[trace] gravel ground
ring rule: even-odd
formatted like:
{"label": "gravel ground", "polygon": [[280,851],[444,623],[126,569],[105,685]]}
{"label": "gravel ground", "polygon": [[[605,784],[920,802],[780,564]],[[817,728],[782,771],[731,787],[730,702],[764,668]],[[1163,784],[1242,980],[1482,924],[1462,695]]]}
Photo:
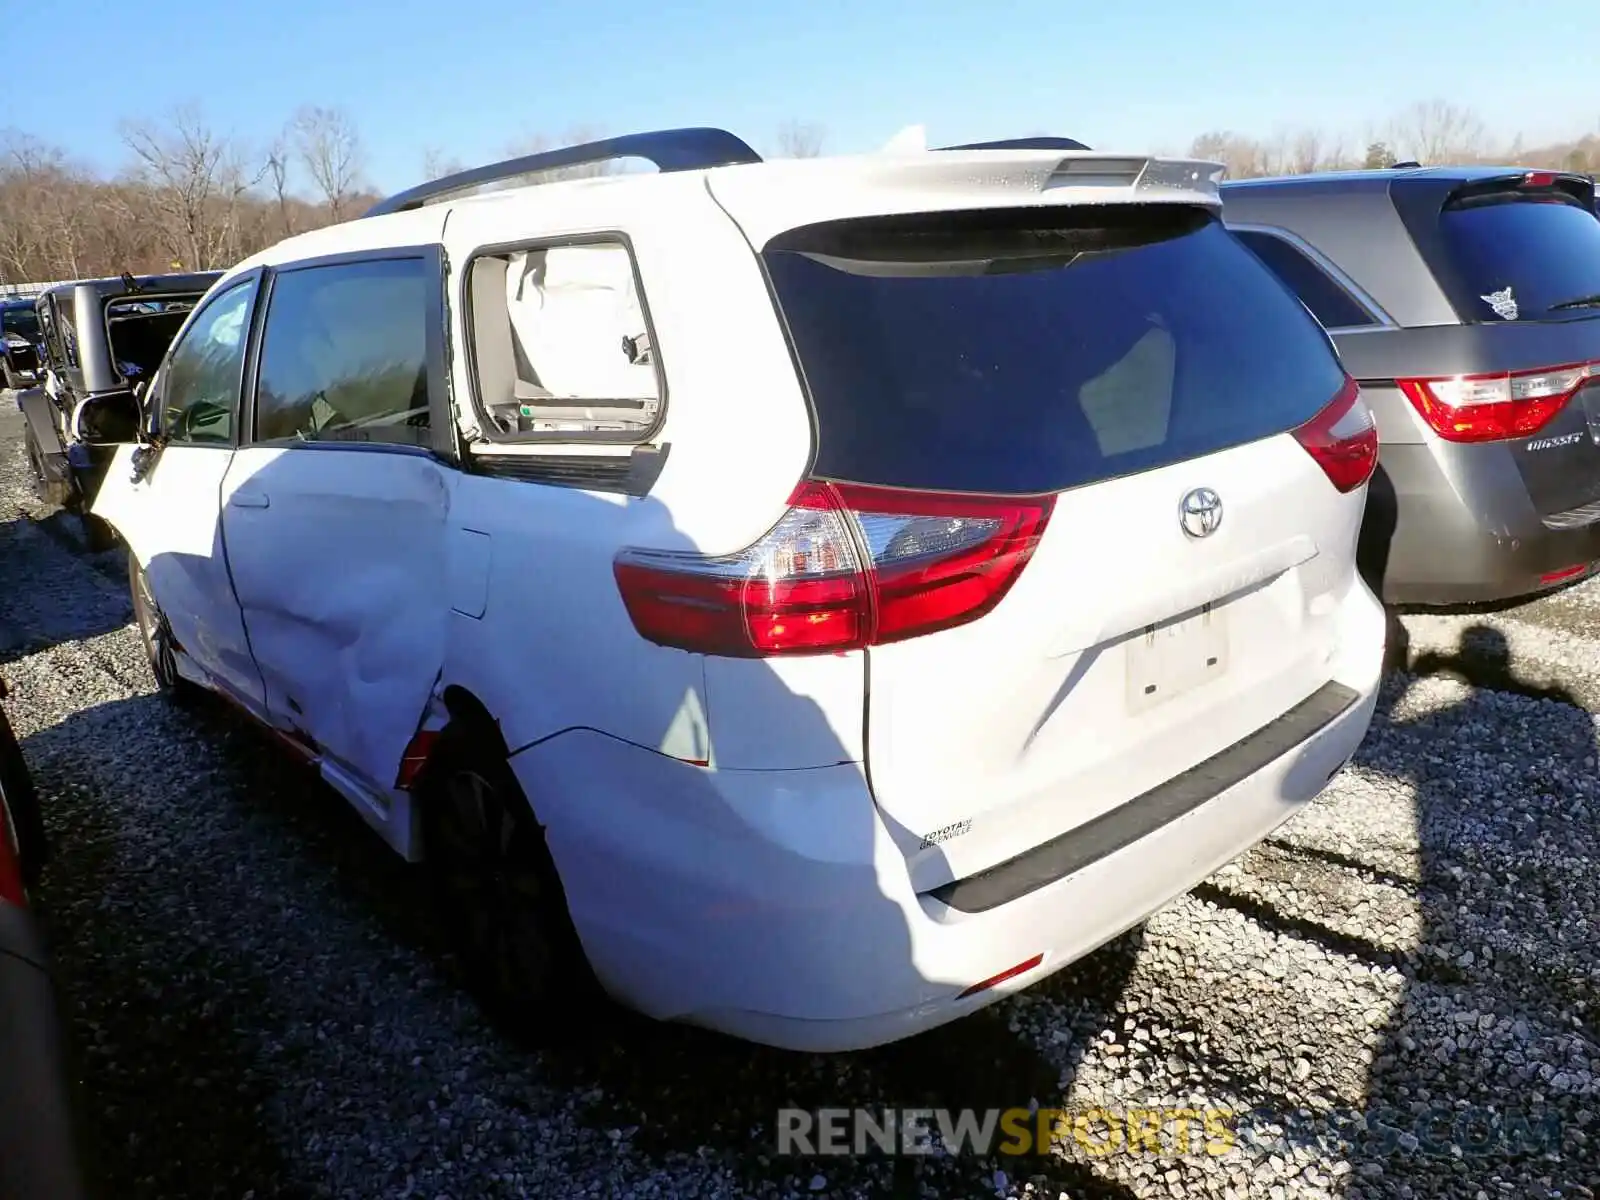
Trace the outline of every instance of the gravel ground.
{"label": "gravel ground", "polygon": [[[395,862],[345,806],[220,712],[177,713],[155,697],[130,616],[121,556],[86,556],[69,521],[42,520],[26,487],[15,408],[0,396],[0,664],[17,692],[9,708],[45,797],[59,853],[41,897],[69,1013],[92,1151],[118,1199],[157,1197],[894,1196],[1590,1197],[1600,1188],[1600,900],[1600,813],[1594,712],[1600,712],[1600,582],[1497,615],[1408,617],[1413,672],[1393,675],[1365,749],[1319,801],[1277,836],[1156,916],[1145,930],[983,1015],[893,1048],[834,1058],[781,1054],[617,1015],[602,1039],[543,1048],[516,1045],[486,1024],[459,988],[410,870]],[[1247,1113],[1225,1153],[1092,1154],[1078,1145],[1049,1158],[790,1159],[774,1155],[779,1106],[1009,1106],[1168,1106]]]}

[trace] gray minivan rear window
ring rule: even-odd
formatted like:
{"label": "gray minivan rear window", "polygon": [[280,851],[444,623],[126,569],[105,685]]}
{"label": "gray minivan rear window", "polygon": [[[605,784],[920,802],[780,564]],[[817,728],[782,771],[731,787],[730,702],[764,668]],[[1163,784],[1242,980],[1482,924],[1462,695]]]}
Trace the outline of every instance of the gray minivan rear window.
{"label": "gray minivan rear window", "polygon": [[762,252],[813,403],[817,424],[816,475],[842,481],[920,489],[1008,494],[1053,492],[1191,459],[1288,430],[1312,418],[1340,390],[1345,376],[1326,335],[1291,292],[1206,209],[1172,205],[1108,205],[928,214],[849,220],[804,228],[778,238]]}
{"label": "gray minivan rear window", "polygon": [[1470,322],[1541,321],[1600,316],[1600,221],[1592,209],[1568,193],[1553,189],[1507,189],[1476,198],[1446,204],[1437,216],[1438,237],[1419,239],[1431,268],[1463,320]]}

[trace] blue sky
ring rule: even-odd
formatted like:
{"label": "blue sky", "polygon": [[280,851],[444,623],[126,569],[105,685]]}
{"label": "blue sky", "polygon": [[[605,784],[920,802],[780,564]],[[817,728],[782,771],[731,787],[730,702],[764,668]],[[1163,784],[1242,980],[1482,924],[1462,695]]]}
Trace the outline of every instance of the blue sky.
{"label": "blue sky", "polygon": [[[1367,7],[1219,0],[978,3],[690,0],[650,5],[637,0],[165,0],[51,0],[27,25],[49,43],[54,69],[10,88],[0,122],[57,144],[104,171],[124,161],[116,124],[196,100],[219,130],[263,144],[298,105],[310,103],[346,108],[363,134],[369,178],[380,190],[395,191],[419,180],[425,147],[470,163],[502,157],[509,143],[540,133],[555,138],[579,128],[608,133],[691,124],[722,125],[767,151],[785,119],[821,125],[831,151],[871,150],[908,124],[925,124],[934,143],[1045,132],[1075,137],[1097,147],[1182,151],[1196,134],[1219,127],[1260,135],[1312,125],[1349,134],[1350,142],[1411,102],[1439,97],[1474,108],[1498,135],[1521,131],[1532,143],[1600,130],[1600,106],[1587,60],[1553,70],[1563,47],[1600,45],[1600,6],[1580,0],[1488,4],[1477,0],[1399,0]],[[95,64],[83,77],[71,72],[73,62]]]}

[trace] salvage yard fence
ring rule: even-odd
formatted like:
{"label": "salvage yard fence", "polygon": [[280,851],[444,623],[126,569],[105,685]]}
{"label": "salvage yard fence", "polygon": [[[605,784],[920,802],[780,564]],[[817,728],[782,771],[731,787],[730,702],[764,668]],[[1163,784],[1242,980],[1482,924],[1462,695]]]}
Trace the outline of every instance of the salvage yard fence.
{"label": "salvage yard fence", "polygon": [[22,283],[0,283],[0,299],[22,298],[36,296],[51,288],[56,287],[59,283],[72,281],[54,281],[50,282]]}

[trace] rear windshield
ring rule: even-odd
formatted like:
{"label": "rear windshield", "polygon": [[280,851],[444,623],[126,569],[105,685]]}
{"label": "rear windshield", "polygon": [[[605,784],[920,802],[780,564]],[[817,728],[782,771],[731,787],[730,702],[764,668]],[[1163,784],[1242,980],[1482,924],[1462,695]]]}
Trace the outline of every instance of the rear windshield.
{"label": "rear windshield", "polygon": [[0,310],[0,332],[15,333],[33,341],[38,335],[38,324],[36,312],[32,307],[13,307]]}
{"label": "rear windshield", "polygon": [[1564,192],[1548,191],[1521,194],[1507,190],[1468,202],[1448,204],[1438,214],[1438,239],[1420,239],[1435,275],[1464,321],[1548,320],[1591,317],[1600,313],[1600,222],[1591,208]]}
{"label": "rear windshield", "polygon": [[152,375],[199,297],[186,295],[152,299],[132,300],[125,298],[111,299],[106,306],[108,335],[112,360],[117,373],[130,382]]}
{"label": "rear windshield", "polygon": [[1057,491],[1190,459],[1290,429],[1314,416],[1340,389],[1343,372],[1325,334],[1283,284],[1203,209],[1148,205],[978,212],[832,223],[787,234],[763,253],[817,413],[817,474],[833,479],[912,488],[1016,494]]}

